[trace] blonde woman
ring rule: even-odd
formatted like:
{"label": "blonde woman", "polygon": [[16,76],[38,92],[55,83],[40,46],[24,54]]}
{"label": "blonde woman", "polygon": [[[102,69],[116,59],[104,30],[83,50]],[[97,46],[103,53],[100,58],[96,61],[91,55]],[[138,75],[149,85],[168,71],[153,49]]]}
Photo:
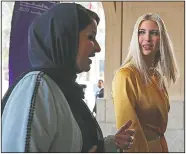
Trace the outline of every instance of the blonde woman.
{"label": "blonde woman", "polygon": [[116,73],[114,77],[112,85],[113,95],[113,102],[115,107],[115,111],[116,121],[117,128],[120,128],[124,123],[130,119],[134,122],[131,127],[136,130],[134,144],[128,152],[168,152],[168,149],[164,134],[166,130],[168,119],[168,113],[170,108],[168,94],[166,89],[165,82],[169,85],[175,82],[178,76],[178,70],[176,64],[175,57],[174,57],[172,44],[163,21],[158,14],[154,14],[149,13],[139,17],[135,25],[131,41],[129,48],[129,52],[123,64]]}

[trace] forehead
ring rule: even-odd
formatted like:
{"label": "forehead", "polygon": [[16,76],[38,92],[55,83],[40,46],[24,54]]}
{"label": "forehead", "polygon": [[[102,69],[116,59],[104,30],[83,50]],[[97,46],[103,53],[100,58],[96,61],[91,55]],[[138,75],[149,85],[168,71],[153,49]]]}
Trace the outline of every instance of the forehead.
{"label": "forehead", "polygon": [[139,29],[158,29],[158,26],[156,22],[151,20],[144,20],[146,21],[142,21],[139,27]]}

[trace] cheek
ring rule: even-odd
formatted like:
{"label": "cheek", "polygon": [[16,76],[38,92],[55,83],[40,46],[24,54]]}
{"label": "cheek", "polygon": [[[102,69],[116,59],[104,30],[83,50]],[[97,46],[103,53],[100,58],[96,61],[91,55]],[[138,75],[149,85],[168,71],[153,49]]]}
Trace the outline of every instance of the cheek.
{"label": "cheek", "polygon": [[94,42],[92,41],[87,41],[85,45],[85,49],[84,47],[86,53],[89,55],[93,50],[94,48]]}
{"label": "cheek", "polygon": [[83,56],[87,56],[91,53],[89,52],[92,52],[94,45],[95,44],[91,41],[82,41],[79,45],[78,55],[82,57]]}
{"label": "cheek", "polygon": [[141,45],[143,40],[142,37],[138,37],[139,46],[140,45]]}
{"label": "cheek", "polygon": [[156,38],[154,41],[155,47],[159,47],[160,42],[160,38]]}
{"label": "cheek", "polygon": [[82,56],[89,56],[89,54],[93,51],[94,47],[94,42],[90,41],[87,41],[85,42],[80,46],[79,51],[78,53]]}
{"label": "cheek", "polygon": [[88,57],[93,50],[94,48],[94,42],[90,41],[85,41],[80,44],[78,53],[77,58],[77,62],[80,66],[81,65],[85,63],[87,63]]}

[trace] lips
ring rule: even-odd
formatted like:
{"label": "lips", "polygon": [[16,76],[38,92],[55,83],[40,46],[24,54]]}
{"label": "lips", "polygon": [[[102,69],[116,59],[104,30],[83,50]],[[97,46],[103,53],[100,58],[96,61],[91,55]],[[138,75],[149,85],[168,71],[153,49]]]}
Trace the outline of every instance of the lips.
{"label": "lips", "polygon": [[89,58],[91,58],[95,57],[95,53],[93,52],[87,57],[89,57],[88,60],[89,60],[89,64],[92,64],[92,60]]}
{"label": "lips", "polygon": [[152,49],[153,45],[147,44],[141,46],[146,50],[148,50]]}
{"label": "lips", "polygon": [[89,57],[95,57],[95,53],[91,54],[90,53]]}

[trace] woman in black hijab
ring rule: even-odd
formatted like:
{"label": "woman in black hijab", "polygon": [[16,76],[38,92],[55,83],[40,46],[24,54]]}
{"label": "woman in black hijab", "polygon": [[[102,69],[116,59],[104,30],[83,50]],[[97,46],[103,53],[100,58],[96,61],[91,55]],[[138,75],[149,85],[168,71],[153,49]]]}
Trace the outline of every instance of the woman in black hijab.
{"label": "woman in black hijab", "polygon": [[[100,52],[100,47],[96,40],[97,26],[99,22],[99,18],[97,14],[85,8],[78,4],[69,3],[58,4],[47,12],[35,19],[29,29],[29,55],[31,64],[33,68],[30,72],[23,74],[11,88],[10,87],[3,99],[2,113],[2,151],[5,152],[103,152],[108,151],[104,142],[102,132],[96,120],[86,105],[83,101],[84,95],[83,90],[80,85],[76,83],[76,74],[85,71],[89,71],[91,62],[90,57],[94,57],[96,53]],[[133,138],[134,130],[130,130],[131,121],[130,121],[120,129],[116,134],[110,138],[106,138],[107,142],[112,140],[112,142],[118,149],[126,149],[130,148],[133,142]]]}

